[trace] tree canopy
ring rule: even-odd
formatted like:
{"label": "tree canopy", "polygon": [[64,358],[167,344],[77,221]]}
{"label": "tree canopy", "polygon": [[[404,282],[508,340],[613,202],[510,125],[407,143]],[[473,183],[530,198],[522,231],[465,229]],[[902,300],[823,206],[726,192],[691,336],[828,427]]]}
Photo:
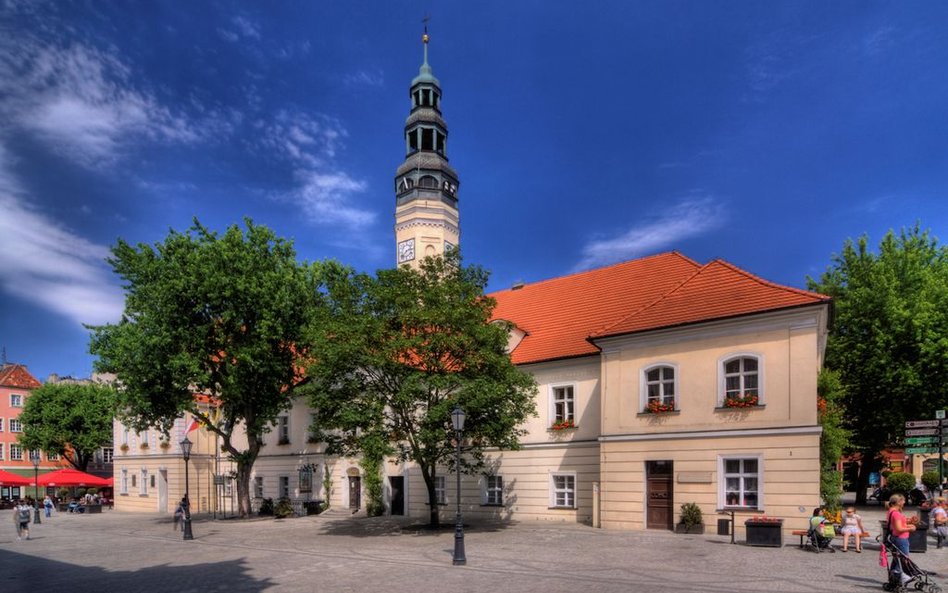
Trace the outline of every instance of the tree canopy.
{"label": "tree canopy", "polygon": [[26,400],[19,417],[24,429],[18,440],[27,449],[43,451],[60,455],[78,470],[85,471],[99,448],[112,445],[113,440],[112,423],[115,407],[115,392],[110,386],[99,384],[79,384],[57,383],[44,385],[34,390]]}
{"label": "tree canopy", "polygon": [[[273,232],[246,219],[244,231],[234,224],[221,236],[196,222],[185,234],[172,231],[161,244],[132,246],[120,239],[108,261],[125,282],[126,297],[124,315],[118,324],[93,327],[90,350],[97,357],[96,370],[114,372],[120,381],[119,413],[124,422],[138,431],[154,426],[168,433],[175,419],[187,411],[222,438],[222,449],[236,461],[238,499],[241,516],[249,513],[249,475],[263,442],[277,416],[291,406],[293,387],[299,376],[298,358],[303,329],[310,324],[320,303],[317,266],[297,263],[292,243],[275,236]],[[221,412],[213,418],[195,403],[195,392],[213,395]],[[246,431],[247,448],[239,449],[232,438],[236,430]]]}
{"label": "tree canopy", "polygon": [[[427,487],[430,503],[435,501],[435,478],[440,469],[452,463],[456,452],[450,412],[458,404],[466,413],[464,467],[471,472],[483,462],[484,447],[517,448],[523,431],[518,426],[535,411],[536,384],[532,376],[513,365],[506,350],[508,326],[489,322],[495,302],[483,295],[488,274],[478,266],[463,267],[456,250],[444,257],[425,257],[419,271],[406,267],[379,271],[375,277],[336,268],[326,277],[327,320],[315,325],[308,341],[315,355],[307,368],[308,391],[319,427],[334,429],[320,433],[332,452],[344,454],[365,453],[418,463]],[[438,523],[438,504],[429,504],[432,525]]]}
{"label": "tree canopy", "polygon": [[833,256],[832,264],[818,281],[809,278],[810,288],[834,297],[834,320],[827,347],[826,366],[837,371],[845,393],[841,400],[845,409],[845,424],[852,432],[852,444],[862,455],[863,461],[858,482],[857,501],[864,501],[869,472],[879,468],[878,454],[886,447],[898,443],[904,435],[905,420],[933,418],[934,411],[948,406],[948,249],[938,245],[937,240],[916,225],[897,234],[890,232],[881,241],[877,254],[869,250],[867,237],[846,241],[840,254]]}

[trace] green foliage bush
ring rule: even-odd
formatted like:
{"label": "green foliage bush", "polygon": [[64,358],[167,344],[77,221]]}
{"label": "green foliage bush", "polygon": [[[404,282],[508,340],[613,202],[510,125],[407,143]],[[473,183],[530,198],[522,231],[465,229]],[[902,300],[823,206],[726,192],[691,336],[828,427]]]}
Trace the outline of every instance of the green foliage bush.
{"label": "green foliage bush", "polygon": [[273,515],[277,518],[286,518],[294,515],[293,505],[288,497],[281,497],[277,502],[273,510]]}
{"label": "green foliage bush", "polygon": [[702,512],[700,508],[697,504],[689,502],[681,505],[680,516],[680,524],[687,526],[694,526],[701,525],[703,521]]}
{"label": "green foliage bush", "polygon": [[894,493],[899,493],[906,496],[915,486],[916,482],[915,476],[913,474],[905,472],[891,472],[887,478],[886,483],[888,490]]}
{"label": "green foliage bush", "polygon": [[274,515],[274,502],[272,498],[266,498],[262,499],[258,513],[258,515],[263,516],[270,516]]}
{"label": "green foliage bush", "polygon": [[939,472],[935,470],[924,472],[921,477],[921,481],[925,486],[929,492],[932,492],[938,488],[939,484]]}

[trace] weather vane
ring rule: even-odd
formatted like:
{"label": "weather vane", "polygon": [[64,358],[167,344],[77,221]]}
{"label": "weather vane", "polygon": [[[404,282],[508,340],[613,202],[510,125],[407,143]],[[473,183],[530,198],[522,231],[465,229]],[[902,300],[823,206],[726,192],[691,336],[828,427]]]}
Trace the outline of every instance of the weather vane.
{"label": "weather vane", "polygon": [[424,22],[424,27],[423,42],[427,44],[429,40],[429,36],[427,30],[427,25],[430,19],[430,15],[426,15],[422,20],[423,24]]}

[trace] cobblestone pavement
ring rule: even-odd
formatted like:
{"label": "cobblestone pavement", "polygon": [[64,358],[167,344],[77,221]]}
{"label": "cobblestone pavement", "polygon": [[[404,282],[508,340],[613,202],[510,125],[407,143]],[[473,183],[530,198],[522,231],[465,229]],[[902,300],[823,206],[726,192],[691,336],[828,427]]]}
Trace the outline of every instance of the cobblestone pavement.
{"label": "cobblestone pavement", "polygon": [[[871,541],[862,554],[817,554],[797,548],[797,538],[788,539],[782,549],[730,545],[728,537],[713,535],[677,535],[666,532],[625,532],[594,529],[585,526],[526,522],[501,526],[472,524],[465,531],[467,566],[452,566],[453,532],[418,529],[408,520],[319,516],[283,520],[257,519],[248,521],[199,519],[194,521],[194,541],[184,542],[166,517],[108,511],[100,515],[59,515],[33,526],[31,541],[17,541],[11,519],[0,530],[0,593],[51,591],[67,593],[92,591],[247,592],[350,592],[501,591],[550,593],[663,591],[746,592],[880,591],[885,572],[878,564],[878,546]],[[948,576],[948,548],[914,556],[921,566]],[[877,516],[863,513],[871,533],[878,530]],[[938,582],[944,586],[948,579],[939,575]]]}

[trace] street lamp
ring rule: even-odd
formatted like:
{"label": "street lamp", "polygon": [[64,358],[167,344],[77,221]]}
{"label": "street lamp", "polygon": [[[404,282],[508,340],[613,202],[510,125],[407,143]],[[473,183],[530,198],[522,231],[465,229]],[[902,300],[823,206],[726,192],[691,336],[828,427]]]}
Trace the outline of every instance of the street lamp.
{"label": "street lamp", "polygon": [[193,444],[185,435],[183,440],[179,443],[181,448],[183,457],[185,464],[185,478],[186,476],[183,532],[183,540],[193,540],[191,521],[189,491],[189,468],[188,464]]}
{"label": "street lamp", "polygon": [[33,524],[41,524],[40,511],[40,502],[38,496],[39,492],[38,487],[38,470],[40,463],[40,452],[38,450],[31,452],[31,458],[34,468],[34,491],[35,495],[34,506],[34,515]]}
{"label": "street lamp", "polygon": [[465,414],[463,410],[460,406],[455,406],[451,413],[452,424],[455,432],[456,446],[457,502],[454,549],[453,556],[453,565],[466,565],[466,559],[464,545],[463,522],[462,520],[460,498],[461,488],[461,468],[460,464],[461,434],[463,431],[465,419]]}

